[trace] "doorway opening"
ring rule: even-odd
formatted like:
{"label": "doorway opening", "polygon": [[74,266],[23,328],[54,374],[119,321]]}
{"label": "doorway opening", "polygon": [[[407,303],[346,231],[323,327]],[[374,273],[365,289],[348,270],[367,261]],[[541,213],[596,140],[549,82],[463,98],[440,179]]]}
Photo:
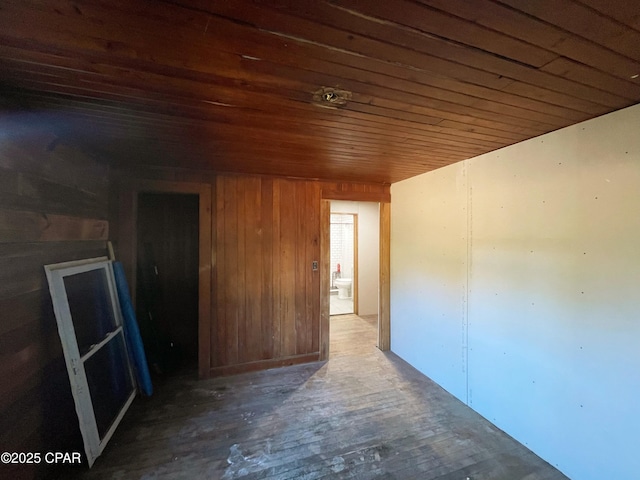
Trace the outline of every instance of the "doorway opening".
{"label": "doorway opening", "polygon": [[137,227],[137,271],[136,280],[137,315],[144,344],[152,374],[159,376],[198,369],[199,287],[199,196],[194,194],[164,193],[138,193]]}
{"label": "doorway opening", "polygon": [[[364,320],[377,331],[378,327],[380,276],[380,208],[378,202],[367,202],[332,200],[330,204],[330,253],[329,304],[330,323],[349,321],[358,322]],[[359,317],[337,317],[346,314],[355,314]]]}
{"label": "doorway opening", "polygon": [[358,258],[357,251],[357,214],[349,213],[332,213],[330,223],[330,257],[331,274],[330,297],[330,316],[357,313],[357,290],[358,286],[357,277]]}

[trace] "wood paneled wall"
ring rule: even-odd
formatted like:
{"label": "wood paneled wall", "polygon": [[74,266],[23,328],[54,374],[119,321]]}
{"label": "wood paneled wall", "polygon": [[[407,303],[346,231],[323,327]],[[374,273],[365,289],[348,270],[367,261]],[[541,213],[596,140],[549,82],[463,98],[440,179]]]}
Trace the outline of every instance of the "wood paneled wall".
{"label": "wood paneled wall", "polygon": [[[211,258],[211,306],[210,321],[200,332],[210,332],[210,344],[199,352],[209,355],[207,359],[200,359],[200,375],[224,375],[322,359],[321,318],[321,294],[320,269],[313,271],[313,261],[321,262],[321,198],[380,201],[389,201],[389,185],[342,183],[263,176],[217,175],[200,175],[177,170],[133,170],[119,171],[114,187],[122,198],[129,198],[151,181],[168,182],[175,188],[182,182],[186,187],[198,184],[210,186],[212,194],[211,222],[211,253],[201,252]],[[130,226],[121,221],[134,201],[120,201],[125,206],[120,218],[112,217],[112,224],[123,233],[118,235],[118,248],[123,259],[136,257],[129,252],[133,247]]]}
{"label": "wood paneled wall", "polygon": [[[6,113],[0,121],[0,409],[0,451],[18,452],[83,451],[78,425],[43,265],[105,255],[108,234],[108,168],[88,158],[82,151],[62,143],[49,127],[40,126],[36,115],[22,115],[18,121]],[[22,466],[0,465],[2,478],[40,478],[47,465]]]}
{"label": "wood paneled wall", "polygon": [[319,347],[319,270],[312,271],[312,261],[319,261],[319,212],[320,192],[318,183],[263,177],[219,176],[216,182],[216,211],[217,289],[215,325],[212,329],[211,361],[212,373],[233,371],[236,364],[249,368],[253,362],[257,368],[271,365],[276,358],[279,363],[316,360]]}

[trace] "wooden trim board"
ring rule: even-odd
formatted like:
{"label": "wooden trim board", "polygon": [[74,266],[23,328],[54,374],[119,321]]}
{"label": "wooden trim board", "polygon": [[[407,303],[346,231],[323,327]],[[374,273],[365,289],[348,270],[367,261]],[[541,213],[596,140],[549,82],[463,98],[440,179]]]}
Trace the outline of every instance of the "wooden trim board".
{"label": "wooden trim board", "polygon": [[378,324],[379,328],[378,335],[378,346],[382,351],[386,351],[390,350],[390,216],[391,204],[383,201],[380,205],[379,219],[380,217],[380,268],[379,291],[379,319]]}
{"label": "wooden trim board", "polygon": [[359,219],[358,214],[353,214],[354,224],[354,237],[353,241],[354,259],[354,268],[352,284],[352,288],[353,308],[354,314],[359,315],[359,268],[358,270],[359,261],[358,240],[359,242],[358,233],[358,225]]}
{"label": "wooden trim board", "polygon": [[330,301],[330,284],[331,280],[330,261],[330,200],[321,199],[320,218],[320,247],[321,251],[320,266],[320,326],[319,339],[320,351],[319,360],[326,361],[329,357],[329,353]]}
{"label": "wooden trim board", "polygon": [[389,192],[370,192],[348,191],[342,191],[329,188],[323,188],[321,193],[322,195],[322,199],[350,201],[371,202],[391,202],[391,196]]}
{"label": "wooden trim board", "polygon": [[295,355],[282,358],[277,358],[244,363],[240,364],[225,366],[214,367],[210,369],[210,377],[226,376],[274,368],[313,362],[321,360],[319,352],[309,354]]}

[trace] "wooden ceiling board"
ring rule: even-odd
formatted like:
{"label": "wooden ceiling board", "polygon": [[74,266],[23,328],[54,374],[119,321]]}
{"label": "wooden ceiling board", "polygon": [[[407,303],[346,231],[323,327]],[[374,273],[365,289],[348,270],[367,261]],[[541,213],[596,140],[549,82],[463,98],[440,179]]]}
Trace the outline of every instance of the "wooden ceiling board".
{"label": "wooden ceiling board", "polygon": [[[398,47],[384,40],[381,41],[316,23],[310,20],[297,18],[278,11],[263,8],[258,11],[254,6],[251,10],[236,2],[215,2],[211,4],[206,0],[192,0],[188,3],[196,3],[216,14],[227,16],[233,20],[246,23],[253,21],[256,26],[273,34],[280,35],[293,41],[305,32],[307,42],[327,45],[333,48],[404,65],[413,68],[442,73],[467,83],[478,84],[486,84],[500,90],[516,79],[561,91],[565,88],[573,87],[572,95],[593,101],[602,102],[603,105],[617,107],[622,100],[597,89],[585,88],[564,82],[562,78],[547,75],[516,62],[512,62],[476,48],[463,48],[459,45],[430,35],[423,35],[423,42],[413,44],[411,49]],[[264,0],[262,4],[281,4],[279,0]],[[305,4],[315,5],[315,0],[304,0]],[[592,54],[588,58],[601,55],[602,51],[598,50],[597,54]]]}
{"label": "wooden ceiling board", "polygon": [[[368,0],[137,0],[0,0],[0,92],[5,118],[22,109],[48,113],[59,135],[78,142],[115,165],[261,174],[333,180],[391,183],[637,103],[640,99],[640,20],[640,2],[585,0],[390,0],[383,2]],[[318,104],[313,94],[325,86],[349,92],[345,106]]]}
{"label": "wooden ceiling board", "polygon": [[[189,122],[189,128],[193,128],[195,114],[189,114],[188,119],[183,109],[183,116],[180,120],[162,113],[159,109],[149,105],[143,112],[141,109],[133,111],[125,109],[121,105],[94,99],[87,99],[83,101],[78,98],[55,101],[46,97],[41,97],[40,102],[46,102],[50,105],[56,105],[60,108],[65,107],[67,112],[76,111],[93,112],[94,115],[100,112],[104,113],[105,119],[113,117],[114,124],[138,121],[140,125],[157,123],[159,129],[168,122],[177,126]],[[415,131],[414,138],[428,142],[436,139],[440,142],[461,148],[468,147],[467,143],[491,148],[501,144],[508,135],[497,132],[502,136],[489,135],[474,131],[444,129],[440,127],[402,121],[384,117],[378,117],[388,126],[406,126],[402,132]],[[332,116],[318,117],[327,119],[329,126],[335,126],[334,136],[353,128],[363,132],[367,125],[367,121],[372,127],[371,132],[375,138],[386,135],[389,130],[381,132],[373,130],[373,127],[382,127],[369,119],[364,115],[358,116],[357,111],[345,111]],[[222,123],[235,123],[244,126],[248,125],[252,116],[257,117],[261,112],[245,113],[239,121],[234,113],[234,109],[221,106],[214,106],[208,110],[219,110],[215,114],[216,126]],[[274,121],[279,121],[282,127],[290,131],[302,128],[299,122],[295,121],[297,113],[293,109],[282,112],[283,116],[275,117],[271,115],[261,124],[270,129],[274,127]],[[311,124],[322,124],[321,120],[314,120]],[[343,122],[349,123],[348,127],[342,126]],[[313,133],[317,128],[313,127],[309,132]],[[37,95],[28,95],[33,99]],[[282,132],[281,135],[285,135],[289,132]],[[402,133],[403,137],[408,136]],[[226,112],[230,112],[227,117]],[[340,125],[335,124],[340,121]]]}
{"label": "wooden ceiling board", "polygon": [[[629,51],[627,39],[608,41],[606,46],[593,41],[593,36],[587,33],[592,30],[603,30],[611,26],[610,18],[589,12],[576,2],[528,2],[512,0],[497,2],[486,0],[476,0],[472,2],[461,0],[421,0],[422,4],[437,8],[445,8],[451,13],[493,29],[507,35],[513,35],[562,56],[596,68],[606,68],[612,65],[616,70],[623,66],[633,69],[637,64],[637,50],[629,59],[623,55],[611,55],[618,50]],[[582,18],[574,24],[581,25],[583,36],[575,35],[563,28],[566,24],[568,13],[561,13],[572,10],[583,13]],[[622,27],[624,31],[633,36],[639,33],[634,30]],[[557,18],[556,23],[546,22],[551,18]],[[617,46],[612,52],[607,46]],[[622,76],[625,80],[630,77]]]}
{"label": "wooden ceiling board", "polygon": [[582,0],[582,3],[605,15],[606,15],[627,26],[640,32],[640,14],[636,3],[628,0],[612,0],[605,2],[598,0]]}
{"label": "wooden ceiling board", "polygon": [[[477,141],[465,139],[461,140],[440,137],[426,138],[422,135],[407,134],[403,137],[376,135],[371,135],[360,130],[350,130],[346,128],[337,129],[333,128],[319,128],[315,126],[309,135],[320,134],[323,139],[330,138],[333,143],[340,143],[342,137],[349,136],[351,145],[361,145],[364,150],[369,146],[374,146],[380,143],[383,139],[388,138],[390,144],[406,145],[406,150],[414,155],[428,149],[432,154],[441,153],[452,155],[466,154],[471,156],[496,145],[485,141],[487,147],[475,147]],[[132,120],[124,113],[111,122],[111,129],[119,131],[119,138],[136,137],[149,140],[160,137],[165,141],[173,139],[178,142],[196,138],[203,142],[208,138],[215,138],[221,134],[228,134],[224,131],[225,124],[217,123],[212,131],[197,130],[193,123],[186,125],[180,126],[156,124],[156,129],[142,128],[146,125],[151,125],[151,118],[137,118]],[[91,109],[94,105],[80,105],[72,111],[80,110],[84,118],[94,116],[94,123],[98,121],[102,123],[102,128],[105,128],[106,117],[96,118]],[[261,124],[263,135],[268,135],[275,126]],[[250,124],[244,124],[241,129],[246,130]],[[243,131],[242,135],[246,137],[247,133]],[[352,140],[357,137],[358,143]],[[474,144],[466,143],[474,141]]]}
{"label": "wooden ceiling board", "polygon": [[[488,101],[477,97],[443,90],[441,92],[434,88],[429,89],[429,96],[425,96],[424,87],[416,86],[411,82],[403,82],[387,77],[382,77],[374,72],[364,72],[360,74],[361,80],[352,80],[346,68],[328,65],[331,70],[331,75],[321,73],[320,69],[312,71],[304,70],[300,67],[283,67],[263,61],[252,61],[246,68],[253,72],[263,72],[276,78],[295,76],[310,83],[338,84],[344,89],[383,98],[402,101],[409,105],[420,105],[434,109],[430,115],[440,121],[455,111],[462,115],[489,116],[492,122],[503,123],[505,114],[519,118],[551,124],[565,124],[567,119],[572,120],[585,117],[584,112],[596,114],[607,109],[602,106],[588,102],[581,102],[580,99],[569,98],[568,102],[573,102],[574,109],[564,108],[540,108],[541,112],[530,108],[524,113],[522,108]],[[478,111],[474,112],[470,107],[475,107]],[[491,115],[491,111],[500,115]],[[341,70],[342,75],[337,74]]]}
{"label": "wooden ceiling board", "polygon": [[[525,2],[514,0],[500,0],[505,4],[559,28],[580,36],[602,46],[620,54],[620,58],[608,55],[602,55],[610,61],[615,70],[629,64],[631,68],[622,74],[623,78],[628,78],[629,73],[634,71],[640,61],[640,32],[629,28],[612,19],[608,18],[597,11],[577,2],[563,2],[550,9],[547,1],[535,0]],[[631,62],[623,57],[636,61]]]}
{"label": "wooden ceiling board", "polygon": [[[460,19],[440,11],[427,8],[410,0],[405,0],[394,2],[373,2],[366,0],[331,0],[332,5],[340,7],[342,12],[353,12],[354,16],[367,15],[372,19],[372,23],[389,22],[389,39],[405,47],[415,48],[415,39],[422,39],[424,44],[428,39],[432,45],[443,40],[461,45],[473,45],[479,50],[534,67],[539,67],[558,57],[554,53],[485,27],[479,23],[465,22],[465,28],[460,28]],[[413,41],[398,43],[396,39],[397,31],[419,32],[428,36],[413,34]],[[373,35],[380,36],[380,29],[371,28]],[[329,22],[338,12],[333,11],[328,18]]]}
{"label": "wooden ceiling board", "polygon": [[[423,115],[417,119],[424,123],[433,124],[439,124],[444,127],[450,125],[461,130],[465,129],[466,122],[470,121],[467,116],[425,108],[419,105],[425,99],[396,92],[400,96],[404,96],[410,99],[407,106],[399,102],[376,98],[375,91],[368,95],[354,94],[353,102],[361,105],[352,109],[356,111],[371,111],[371,108],[379,107],[398,110],[398,115],[389,112],[388,117],[401,118],[413,114]],[[492,139],[517,141],[531,134],[539,133],[543,130],[525,130],[509,131],[508,124],[500,122],[484,122],[480,121],[473,121],[473,130],[479,135],[483,134],[490,135]],[[189,118],[202,118],[206,117],[206,112],[199,113],[195,110],[212,109],[210,105],[190,99],[184,98],[179,100],[185,111],[190,107]],[[50,79],[55,83],[61,80],[56,77],[48,77],[38,69],[29,72],[30,80],[22,83],[35,89],[47,87],[36,82],[46,82]],[[100,85],[92,86],[92,81],[83,76],[83,89],[76,89],[78,94],[89,94],[100,91]],[[131,99],[135,99],[150,104],[151,100],[146,101],[141,96],[143,91],[135,92],[128,88],[127,93]],[[175,100],[169,101],[162,99],[155,99],[155,103],[161,102],[168,111],[173,108],[179,108]],[[122,87],[117,95],[113,95],[109,92],[101,92],[103,97],[115,100],[123,96]],[[70,89],[57,88],[60,93],[71,93]],[[434,117],[429,120],[428,114],[437,115],[443,112],[442,118]],[[367,92],[367,85],[362,85],[361,91]],[[506,117],[494,116],[502,120]],[[219,114],[209,115],[218,118]],[[483,123],[490,126],[485,127]]]}

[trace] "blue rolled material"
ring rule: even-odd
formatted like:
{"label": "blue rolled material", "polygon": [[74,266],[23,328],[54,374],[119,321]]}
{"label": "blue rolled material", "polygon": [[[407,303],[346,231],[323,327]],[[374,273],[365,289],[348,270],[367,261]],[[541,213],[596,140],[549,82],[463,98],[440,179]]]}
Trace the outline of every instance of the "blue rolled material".
{"label": "blue rolled material", "polygon": [[129,290],[122,263],[114,261],[113,268],[118,296],[122,313],[124,331],[128,349],[133,362],[137,380],[140,389],[146,396],[152,396],[153,390],[149,369],[139,328],[130,295]]}

